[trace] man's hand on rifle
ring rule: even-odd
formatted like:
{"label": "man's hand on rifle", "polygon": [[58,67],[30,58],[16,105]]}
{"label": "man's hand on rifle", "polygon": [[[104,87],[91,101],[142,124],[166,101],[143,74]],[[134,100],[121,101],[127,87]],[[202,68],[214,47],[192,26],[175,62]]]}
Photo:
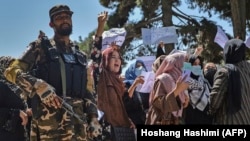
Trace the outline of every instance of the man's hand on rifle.
{"label": "man's hand on rifle", "polygon": [[102,128],[97,118],[93,117],[92,119],[91,117],[91,120],[87,129],[88,137],[92,139],[97,138],[102,135]]}
{"label": "man's hand on rifle", "polygon": [[40,79],[35,83],[35,85],[34,86],[36,90],[36,92],[39,96],[42,102],[46,105],[50,107],[53,107],[57,109],[57,108],[61,108],[61,103],[63,102],[59,99],[61,98],[57,96],[54,90],[54,88],[47,83]]}
{"label": "man's hand on rifle", "polygon": [[46,101],[45,99],[44,104],[45,104],[50,107],[53,107],[57,109],[57,108],[61,108],[61,102],[58,96],[54,93],[53,92],[50,96],[49,95],[47,99],[46,97]]}

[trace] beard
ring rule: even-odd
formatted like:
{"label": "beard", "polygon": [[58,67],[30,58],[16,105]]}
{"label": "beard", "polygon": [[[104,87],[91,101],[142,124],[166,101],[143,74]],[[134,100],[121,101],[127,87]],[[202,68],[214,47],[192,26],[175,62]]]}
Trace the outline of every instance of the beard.
{"label": "beard", "polygon": [[60,26],[56,28],[58,34],[62,36],[69,36],[72,32],[72,25],[68,24],[67,25],[69,26],[65,27],[64,28],[65,24],[61,24]]}

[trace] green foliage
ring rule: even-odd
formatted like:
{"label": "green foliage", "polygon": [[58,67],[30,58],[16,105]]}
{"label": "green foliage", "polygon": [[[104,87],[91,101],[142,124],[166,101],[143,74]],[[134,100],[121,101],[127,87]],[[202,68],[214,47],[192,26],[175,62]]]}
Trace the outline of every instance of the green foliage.
{"label": "green foliage", "polygon": [[[84,51],[88,56],[89,59],[90,57],[92,46],[93,40],[93,36],[95,36],[95,33],[96,29],[94,30],[88,34],[88,37],[87,37],[83,40],[81,36],[80,36],[78,40],[80,41],[75,41],[78,46],[79,46],[80,50]],[[108,30],[108,26],[106,25],[105,24],[104,30]]]}
{"label": "green foliage", "polygon": [[[123,27],[127,30],[127,35],[124,43],[122,47],[121,46],[121,51],[125,60],[133,60],[136,56],[149,55],[154,55],[156,51],[156,45],[146,46],[142,44],[141,37],[141,28],[161,27],[166,26],[170,26],[172,22],[172,17],[178,18],[182,22],[172,24],[178,28],[177,33],[181,40],[176,45],[180,49],[182,49],[181,46],[184,45],[188,47],[193,46],[197,46],[197,44],[204,44],[204,50],[202,54],[205,61],[212,61],[216,63],[220,63],[222,59],[222,48],[214,42],[214,38],[216,34],[217,30],[217,26],[215,21],[212,21],[203,17],[197,16],[201,13],[194,13],[195,15],[188,15],[184,12],[177,8],[182,4],[187,4],[190,9],[199,8],[200,12],[207,12],[211,16],[216,13],[219,14],[221,19],[228,20],[228,22],[231,22],[231,12],[230,1],[222,0],[186,0],[185,2],[180,0],[169,1],[161,0],[128,0],[124,1],[120,0],[99,0],[101,5],[107,8],[111,9],[115,12],[109,14],[109,19],[107,22],[107,27],[113,28],[114,27]],[[135,8],[139,9],[142,16],[141,20],[135,21],[130,21],[129,18],[133,13]],[[90,34],[89,37],[80,43],[80,49],[87,49],[87,46],[91,47],[91,39],[93,34]],[[250,12],[247,8],[246,19],[247,29],[250,29],[250,24],[249,20],[250,16]],[[250,5],[250,1],[246,1],[246,6],[249,7]],[[166,49],[171,51],[171,47],[167,47]],[[228,38],[232,38],[229,34]],[[247,54],[250,56],[250,53]]]}
{"label": "green foliage", "polygon": [[[90,34],[88,37],[83,40],[82,39],[81,35],[79,38],[79,42],[77,42],[78,45],[80,49],[81,50],[87,54],[90,54],[90,48],[92,45],[91,46],[92,41],[92,37]],[[94,35],[94,32],[92,32],[92,35]],[[89,55],[88,57],[90,57]]]}

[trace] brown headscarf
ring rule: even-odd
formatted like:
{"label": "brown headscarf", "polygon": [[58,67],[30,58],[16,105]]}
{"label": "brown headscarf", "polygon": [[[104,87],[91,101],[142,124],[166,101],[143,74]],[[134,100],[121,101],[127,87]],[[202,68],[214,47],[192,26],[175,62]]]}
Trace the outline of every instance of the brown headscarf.
{"label": "brown headscarf", "polygon": [[130,125],[130,121],[126,112],[123,102],[122,98],[125,91],[124,83],[122,81],[119,77],[120,73],[121,75],[121,70],[117,73],[111,72],[108,67],[109,62],[113,52],[118,50],[116,47],[112,46],[110,47],[105,49],[102,54],[102,60],[101,65],[102,69],[97,87],[98,98],[97,103],[98,109],[104,112],[104,117],[107,122],[114,126],[118,126],[129,127]]}

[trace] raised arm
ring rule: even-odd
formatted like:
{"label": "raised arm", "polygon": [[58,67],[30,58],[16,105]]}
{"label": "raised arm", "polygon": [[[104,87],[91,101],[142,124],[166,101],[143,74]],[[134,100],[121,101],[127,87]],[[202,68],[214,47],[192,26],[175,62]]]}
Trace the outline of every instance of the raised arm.
{"label": "raised arm", "polygon": [[106,11],[102,12],[98,15],[98,25],[96,33],[96,36],[100,37],[100,35],[101,37],[104,30],[104,27],[108,16],[108,12]]}

